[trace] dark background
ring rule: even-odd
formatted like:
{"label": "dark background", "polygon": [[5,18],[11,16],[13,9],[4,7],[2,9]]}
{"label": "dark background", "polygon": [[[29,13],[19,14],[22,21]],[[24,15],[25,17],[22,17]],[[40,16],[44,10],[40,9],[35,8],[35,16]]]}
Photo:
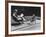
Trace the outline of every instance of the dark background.
{"label": "dark background", "polygon": [[41,12],[41,8],[39,7],[34,7],[22,6],[11,6],[11,12],[13,13],[15,9],[19,9],[18,10],[18,13],[21,13],[19,11],[23,11],[21,12],[26,16],[32,16],[34,13],[35,15],[40,17]]}

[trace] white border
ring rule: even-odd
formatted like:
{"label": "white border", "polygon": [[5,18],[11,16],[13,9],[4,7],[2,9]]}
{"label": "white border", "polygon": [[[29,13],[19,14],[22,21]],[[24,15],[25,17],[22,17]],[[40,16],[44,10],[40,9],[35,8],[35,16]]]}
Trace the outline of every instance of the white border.
{"label": "white border", "polygon": [[[8,3],[8,20],[9,18],[8,23],[8,34],[19,34],[24,33],[22,34],[27,33],[34,33],[43,32],[43,5],[39,4],[29,4],[17,3]],[[37,7],[41,7],[41,30],[29,31],[12,31],[11,33],[11,5],[16,6],[28,6]]]}

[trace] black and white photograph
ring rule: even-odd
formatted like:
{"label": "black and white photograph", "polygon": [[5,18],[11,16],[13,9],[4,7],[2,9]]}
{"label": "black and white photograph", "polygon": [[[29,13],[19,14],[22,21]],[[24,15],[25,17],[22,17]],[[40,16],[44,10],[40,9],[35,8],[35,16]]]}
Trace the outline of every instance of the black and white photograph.
{"label": "black and white photograph", "polygon": [[40,30],[40,23],[41,19],[40,12],[40,7],[30,7],[26,6],[28,7],[24,6],[11,6],[11,31],[24,31],[29,30],[27,31],[34,30]]}
{"label": "black and white photograph", "polygon": [[43,5],[39,4],[33,4],[21,3],[8,3],[8,28],[9,34],[19,34],[24,33],[22,34],[27,33],[34,33],[43,32]]}

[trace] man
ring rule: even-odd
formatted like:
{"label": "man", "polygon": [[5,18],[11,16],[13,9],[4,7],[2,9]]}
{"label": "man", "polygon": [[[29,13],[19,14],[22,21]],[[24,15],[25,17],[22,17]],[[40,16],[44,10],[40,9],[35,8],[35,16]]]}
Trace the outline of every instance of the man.
{"label": "man", "polygon": [[23,21],[25,21],[24,15],[21,11],[21,14],[16,8],[15,11],[13,14],[14,20],[19,23],[23,23]]}
{"label": "man", "polygon": [[33,13],[31,22],[35,21],[35,13],[34,15]]}

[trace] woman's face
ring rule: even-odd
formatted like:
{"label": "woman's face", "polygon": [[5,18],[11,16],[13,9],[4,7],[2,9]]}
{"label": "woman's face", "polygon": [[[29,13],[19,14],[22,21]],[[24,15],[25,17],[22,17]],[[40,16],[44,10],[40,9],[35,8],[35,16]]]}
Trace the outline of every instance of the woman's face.
{"label": "woman's face", "polygon": [[25,16],[23,15],[25,14],[21,13],[21,17]]}

